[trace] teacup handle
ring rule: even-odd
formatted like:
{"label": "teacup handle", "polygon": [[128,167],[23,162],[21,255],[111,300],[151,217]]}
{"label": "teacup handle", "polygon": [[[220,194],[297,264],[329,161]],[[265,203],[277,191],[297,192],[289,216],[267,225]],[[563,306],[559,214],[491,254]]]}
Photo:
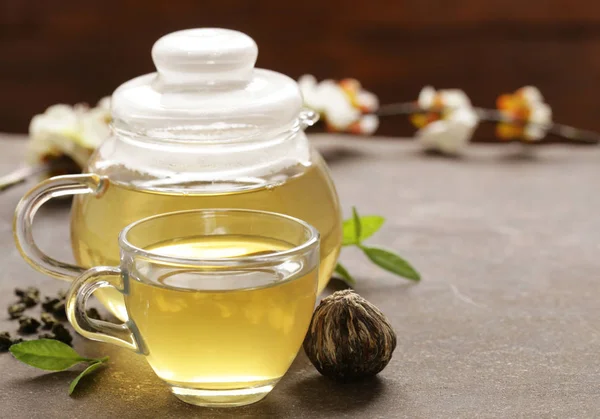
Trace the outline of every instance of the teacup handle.
{"label": "teacup handle", "polygon": [[59,261],[47,255],[39,249],[33,238],[32,230],[33,220],[38,210],[44,203],[53,198],[62,196],[92,193],[97,195],[102,191],[106,182],[103,178],[93,174],[81,174],[79,175],[67,175],[54,177],[42,182],[30,190],[20,201],[17,206],[13,222],[13,233],[17,248],[24,259],[33,267],[43,273],[59,279],[71,281],[84,272],[84,268]]}
{"label": "teacup handle", "polygon": [[89,318],[86,312],[87,302],[90,296],[98,289],[111,287],[121,292],[122,288],[121,268],[101,266],[92,268],[86,271],[73,282],[68,293],[66,303],[66,312],[68,320],[77,332],[88,339],[94,340],[117,345],[141,353],[141,347],[131,329],[132,325],[131,320],[121,324],[115,324],[110,322]]}

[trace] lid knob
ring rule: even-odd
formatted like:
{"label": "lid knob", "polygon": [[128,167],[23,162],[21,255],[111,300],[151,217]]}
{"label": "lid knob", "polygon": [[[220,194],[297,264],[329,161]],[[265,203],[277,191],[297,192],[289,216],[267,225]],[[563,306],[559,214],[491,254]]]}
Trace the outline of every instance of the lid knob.
{"label": "lid knob", "polygon": [[155,43],[152,49],[152,57],[162,83],[167,86],[192,85],[209,85],[248,82],[252,77],[252,73],[258,54],[258,47],[252,38],[238,31],[216,28],[203,28],[178,31],[164,36]]}

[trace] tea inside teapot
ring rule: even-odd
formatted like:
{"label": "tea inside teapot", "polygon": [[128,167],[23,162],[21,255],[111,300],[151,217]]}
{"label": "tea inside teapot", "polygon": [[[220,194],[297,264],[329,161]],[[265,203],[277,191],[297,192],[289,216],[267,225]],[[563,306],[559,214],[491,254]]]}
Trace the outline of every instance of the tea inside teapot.
{"label": "tea inside teapot", "polygon": [[[219,193],[211,185],[205,193],[189,192],[183,183],[180,192],[166,192],[113,182],[108,185],[100,198],[90,195],[77,195],[73,203],[71,227],[72,245],[76,261],[82,266],[114,265],[119,263],[119,251],[116,237],[125,226],[139,219],[159,213],[181,210],[207,208],[241,208],[266,210],[290,215],[305,220],[317,228],[321,234],[321,259],[319,269],[319,291],[325,287],[334,269],[341,244],[340,211],[331,180],[320,157],[314,155],[310,166],[288,178],[284,178],[278,183],[231,193],[225,188]],[[117,314],[123,309],[120,295],[108,289],[95,292],[104,304]]]}

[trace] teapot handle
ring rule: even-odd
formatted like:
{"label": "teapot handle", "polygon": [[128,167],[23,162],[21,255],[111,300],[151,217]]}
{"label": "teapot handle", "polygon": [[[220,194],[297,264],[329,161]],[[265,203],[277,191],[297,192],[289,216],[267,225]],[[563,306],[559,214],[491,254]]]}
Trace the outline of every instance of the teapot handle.
{"label": "teapot handle", "polygon": [[94,174],[80,174],[73,175],[56,176],[42,182],[27,192],[19,202],[16,209],[13,221],[13,234],[16,245],[21,255],[32,267],[43,273],[63,280],[72,281],[84,272],[84,268],[56,260],[42,252],[35,242],[32,232],[33,219],[41,206],[50,199],[63,196],[92,193],[97,195],[103,191],[106,180]]}

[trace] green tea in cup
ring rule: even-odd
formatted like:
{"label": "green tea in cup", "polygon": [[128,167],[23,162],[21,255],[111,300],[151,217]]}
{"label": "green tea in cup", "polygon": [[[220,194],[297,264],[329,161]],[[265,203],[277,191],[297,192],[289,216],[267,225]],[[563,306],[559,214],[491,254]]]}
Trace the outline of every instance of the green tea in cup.
{"label": "green tea in cup", "polygon": [[[75,281],[70,290],[67,307],[69,319],[77,331],[86,337],[127,347],[144,355],[157,375],[168,384],[175,395],[185,402],[208,406],[234,406],[252,403],[265,397],[286,372],[298,352],[311,319],[317,291],[319,255],[319,238],[316,230],[302,221],[279,214],[245,210],[200,210],[164,214],[138,221],[124,229],[120,236],[121,267],[93,267]],[[121,326],[89,318],[84,314],[87,300],[94,290],[109,286],[116,288],[123,296],[129,320]]]}

